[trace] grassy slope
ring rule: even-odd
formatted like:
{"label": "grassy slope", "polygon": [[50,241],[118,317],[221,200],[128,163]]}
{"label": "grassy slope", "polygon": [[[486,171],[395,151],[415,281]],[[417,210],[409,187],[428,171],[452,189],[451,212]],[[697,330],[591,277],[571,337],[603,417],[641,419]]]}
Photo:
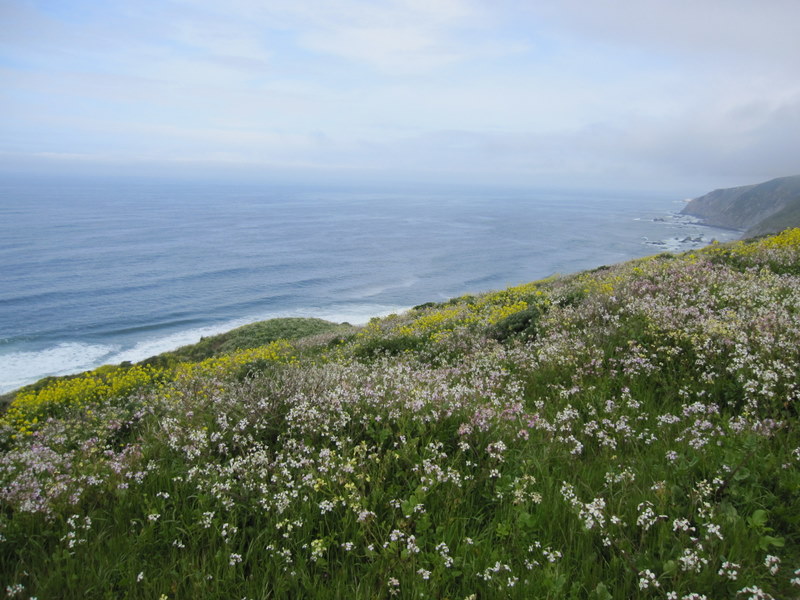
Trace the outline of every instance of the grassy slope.
{"label": "grassy slope", "polygon": [[[257,348],[278,340],[295,340],[325,333],[349,331],[352,327],[346,324],[338,324],[315,318],[278,318],[242,326],[224,333],[203,338],[198,342],[142,360],[137,365],[149,365],[165,367],[173,366],[183,362],[196,362],[241,350]],[[88,372],[67,376],[45,378],[20,390],[0,395],[0,405],[6,405],[11,402],[18,391],[30,392],[40,390],[46,387],[94,373],[107,376],[114,373],[119,369],[131,367],[130,362],[120,365],[108,365]]]}
{"label": "grassy slope", "polygon": [[774,179],[760,184],[717,190],[691,201],[684,209],[683,213],[701,217],[706,224],[736,229],[747,230],[747,236],[779,232],[788,227],[795,227],[800,224],[797,220],[797,207],[800,200],[800,175]]}
{"label": "grassy slope", "polygon": [[760,222],[745,233],[747,237],[779,232],[787,228],[794,228],[800,226],[800,194],[798,197],[787,203],[786,207]]}
{"label": "grassy slope", "polygon": [[241,350],[260,347],[280,339],[293,340],[335,331],[345,331],[351,328],[347,325],[341,325],[315,318],[277,318],[246,325],[221,334],[207,337],[195,344],[185,346],[173,351],[164,353],[143,361],[144,364],[154,364],[182,362],[190,361],[195,362]]}
{"label": "grassy slope", "polygon": [[19,597],[247,598],[632,598],[800,597],[800,496],[800,449],[796,402],[800,363],[800,230],[779,237],[715,247],[682,256],[667,255],[430,306],[374,321],[358,332],[332,330],[292,343],[279,341],[175,366],[173,360],[60,382],[18,395],[2,423],[0,572]]}

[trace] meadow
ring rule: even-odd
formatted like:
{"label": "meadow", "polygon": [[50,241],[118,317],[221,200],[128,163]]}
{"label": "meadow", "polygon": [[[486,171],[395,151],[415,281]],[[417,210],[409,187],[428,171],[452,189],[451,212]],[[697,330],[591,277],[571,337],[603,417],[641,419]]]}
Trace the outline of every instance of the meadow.
{"label": "meadow", "polygon": [[500,598],[661,598],[670,600],[800,598],[800,436],[797,429],[800,357],[800,229],[778,235],[653,257],[416,308],[356,327],[306,320],[261,324],[141,363],[109,366],[74,377],[48,380],[15,393],[0,420],[0,573],[7,598],[248,598],[419,598],[465,600]]}

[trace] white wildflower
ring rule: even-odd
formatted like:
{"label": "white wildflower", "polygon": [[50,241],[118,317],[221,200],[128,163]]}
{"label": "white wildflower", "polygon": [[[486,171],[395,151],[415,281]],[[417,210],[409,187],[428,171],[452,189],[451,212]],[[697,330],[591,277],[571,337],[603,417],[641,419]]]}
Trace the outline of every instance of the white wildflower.
{"label": "white wildflower", "polygon": [[654,573],[648,569],[647,569],[639,573],[639,589],[643,590],[651,588],[659,588],[660,586]]}

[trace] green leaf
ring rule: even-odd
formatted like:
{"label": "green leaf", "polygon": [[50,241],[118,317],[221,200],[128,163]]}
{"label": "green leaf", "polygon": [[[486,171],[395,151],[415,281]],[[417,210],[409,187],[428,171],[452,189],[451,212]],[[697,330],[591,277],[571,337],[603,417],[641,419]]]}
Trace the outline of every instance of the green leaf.
{"label": "green leaf", "polygon": [[746,468],[742,467],[734,474],[733,479],[737,481],[742,481],[746,479],[750,476],[750,471]]}
{"label": "green leaf", "polygon": [[528,511],[523,511],[518,514],[518,519],[520,527],[525,528],[529,528],[535,525],[535,519]]}
{"label": "green leaf", "polygon": [[672,560],[668,560],[670,561],[665,562],[663,566],[663,573],[666,574],[670,574],[676,571],[677,569],[677,565],[676,561]]}
{"label": "green leaf", "polygon": [[759,538],[759,548],[762,550],[767,550],[770,546],[783,547],[785,543],[784,537],[775,537],[766,535]]}
{"label": "green leaf", "polygon": [[757,529],[764,527],[768,519],[768,512],[762,509],[758,509],[749,517],[748,522],[751,527]]}
{"label": "green leaf", "polygon": [[598,600],[612,600],[613,597],[609,591],[606,585],[601,581],[595,588],[595,595]]}
{"label": "green leaf", "polygon": [[431,525],[430,522],[430,518],[427,513],[423,513],[421,517],[417,520],[416,525],[416,532],[421,533],[428,531]]}
{"label": "green leaf", "polygon": [[404,516],[408,517],[412,514],[415,504],[412,504],[410,500],[406,500],[401,503],[401,509]]}
{"label": "green leaf", "polygon": [[498,536],[502,537],[506,537],[510,535],[512,528],[510,524],[503,522],[497,524],[496,528],[496,532]]}

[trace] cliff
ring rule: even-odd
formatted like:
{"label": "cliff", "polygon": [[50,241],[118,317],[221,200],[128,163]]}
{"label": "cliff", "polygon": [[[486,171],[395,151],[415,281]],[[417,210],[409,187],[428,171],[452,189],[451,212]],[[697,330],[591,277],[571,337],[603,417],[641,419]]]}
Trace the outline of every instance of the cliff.
{"label": "cliff", "polygon": [[742,230],[745,237],[778,232],[786,228],[800,225],[800,175],[774,179],[764,183],[725,189],[718,189],[690,201],[681,213],[698,217],[707,225]]}

